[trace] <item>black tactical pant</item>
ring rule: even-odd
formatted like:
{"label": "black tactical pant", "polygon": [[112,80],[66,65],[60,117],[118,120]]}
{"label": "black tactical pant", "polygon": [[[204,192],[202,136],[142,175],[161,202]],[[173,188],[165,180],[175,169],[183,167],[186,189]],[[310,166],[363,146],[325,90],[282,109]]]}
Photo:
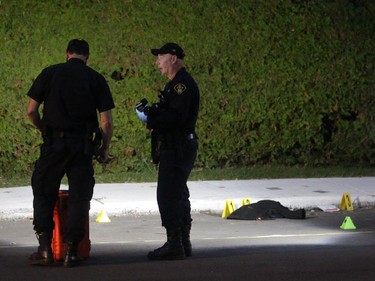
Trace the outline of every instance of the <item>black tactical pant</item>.
{"label": "black tactical pant", "polygon": [[160,159],[158,175],[157,196],[157,200],[163,226],[168,229],[171,229],[185,225],[189,225],[192,221],[191,216],[190,194],[187,186],[187,182],[195,161],[197,153],[198,143],[196,139],[186,141],[180,148],[172,149],[161,149],[160,154]]}
{"label": "black tactical pant", "polygon": [[35,232],[47,232],[51,233],[54,227],[53,214],[53,210],[58,197],[58,193],[63,176],[67,174],[69,188],[67,233],[64,234],[64,242],[78,242],[84,238],[87,215],[90,208],[90,201],[93,195],[93,188],[95,183],[94,176],[94,171],[92,163],[92,156],[84,153],[85,144],[83,135],[74,137],[56,138],[50,137],[46,138],[41,148],[40,157],[35,165],[35,169],[32,176],[32,181],[34,216],[33,224]]}

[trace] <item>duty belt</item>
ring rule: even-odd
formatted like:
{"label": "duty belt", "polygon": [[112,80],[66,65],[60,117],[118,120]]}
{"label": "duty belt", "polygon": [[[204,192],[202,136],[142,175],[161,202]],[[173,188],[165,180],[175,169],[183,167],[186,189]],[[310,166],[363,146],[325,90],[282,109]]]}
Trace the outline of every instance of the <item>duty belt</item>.
{"label": "duty belt", "polygon": [[75,137],[83,136],[83,133],[77,130],[57,130],[53,129],[52,131],[51,129],[51,136],[54,138],[61,138],[68,137],[66,138]]}

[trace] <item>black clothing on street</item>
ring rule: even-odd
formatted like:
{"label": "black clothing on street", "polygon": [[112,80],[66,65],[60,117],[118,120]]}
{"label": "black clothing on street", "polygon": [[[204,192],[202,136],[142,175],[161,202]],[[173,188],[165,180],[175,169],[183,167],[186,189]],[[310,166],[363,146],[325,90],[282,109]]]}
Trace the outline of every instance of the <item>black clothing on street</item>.
{"label": "black clothing on street", "polygon": [[147,121],[147,127],[152,130],[157,136],[160,146],[160,159],[158,175],[157,196],[157,200],[163,226],[169,229],[185,226],[191,224],[191,210],[189,198],[190,194],[187,186],[187,182],[196,158],[198,146],[198,142],[195,129],[199,108],[199,101],[200,95],[198,87],[196,83],[184,67],[177,72],[173,79],[167,83],[160,97],[160,105],[151,107],[149,113]]}
{"label": "black clothing on street", "polygon": [[280,218],[299,219],[306,219],[306,213],[304,209],[292,210],[282,205],[280,202],[271,200],[262,200],[255,203],[245,205],[236,210],[227,217],[227,219],[250,220],[264,220]]}
{"label": "black clothing on street", "polygon": [[89,67],[81,59],[71,58],[67,62],[51,66],[44,69],[34,82],[28,93],[29,97],[40,103],[44,103],[42,120],[43,128],[43,142],[40,152],[40,156],[36,163],[32,178],[34,217],[34,231],[51,233],[54,227],[53,216],[53,209],[58,198],[58,194],[62,178],[66,173],[68,180],[69,191],[68,208],[68,231],[64,235],[64,242],[79,242],[85,234],[85,225],[95,182],[93,164],[92,165],[93,149],[92,137],[94,131],[98,126],[97,111],[102,112],[114,108],[114,102],[109,88],[103,76]]}

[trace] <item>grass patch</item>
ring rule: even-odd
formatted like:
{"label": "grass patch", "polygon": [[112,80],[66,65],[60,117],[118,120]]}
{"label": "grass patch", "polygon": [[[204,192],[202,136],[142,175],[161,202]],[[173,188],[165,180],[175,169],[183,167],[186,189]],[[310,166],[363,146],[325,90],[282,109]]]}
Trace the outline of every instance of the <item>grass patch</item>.
{"label": "grass patch", "polygon": [[[320,167],[316,168],[308,167],[279,167],[254,167],[238,168],[216,169],[194,169],[189,179],[191,181],[224,180],[262,179],[293,178],[310,178],[333,177],[370,177],[375,176],[375,169],[371,167],[343,167],[339,166],[331,167]],[[157,169],[140,172],[122,172],[116,173],[110,172],[97,174],[95,177],[97,183],[122,183],[151,182],[155,182],[157,178]],[[0,178],[0,187],[4,188],[5,187],[28,186],[32,183],[29,175],[25,175],[14,178]],[[63,178],[62,184],[67,184],[67,179]]]}

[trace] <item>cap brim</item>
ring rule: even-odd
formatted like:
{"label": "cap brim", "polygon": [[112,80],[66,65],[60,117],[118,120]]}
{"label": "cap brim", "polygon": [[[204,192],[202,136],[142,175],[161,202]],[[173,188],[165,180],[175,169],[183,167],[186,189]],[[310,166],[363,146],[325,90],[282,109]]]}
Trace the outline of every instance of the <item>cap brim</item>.
{"label": "cap brim", "polygon": [[157,55],[161,54],[160,49],[151,49],[151,53],[155,56],[159,56]]}

